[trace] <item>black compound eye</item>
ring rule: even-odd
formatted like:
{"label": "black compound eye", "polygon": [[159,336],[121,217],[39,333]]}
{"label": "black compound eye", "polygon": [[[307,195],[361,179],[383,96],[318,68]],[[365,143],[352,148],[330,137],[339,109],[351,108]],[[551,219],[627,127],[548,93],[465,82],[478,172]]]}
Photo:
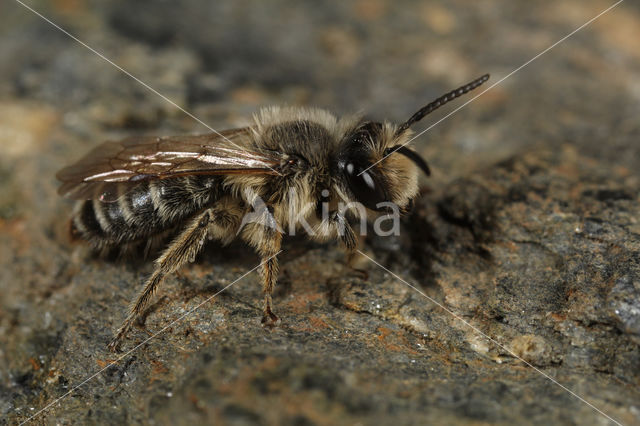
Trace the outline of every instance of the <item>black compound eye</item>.
{"label": "black compound eye", "polygon": [[345,162],[340,164],[349,188],[358,202],[362,203],[366,207],[372,210],[379,211],[385,208],[379,207],[376,205],[389,200],[383,186],[376,177],[373,170],[366,170],[369,165],[365,167],[353,162]]}

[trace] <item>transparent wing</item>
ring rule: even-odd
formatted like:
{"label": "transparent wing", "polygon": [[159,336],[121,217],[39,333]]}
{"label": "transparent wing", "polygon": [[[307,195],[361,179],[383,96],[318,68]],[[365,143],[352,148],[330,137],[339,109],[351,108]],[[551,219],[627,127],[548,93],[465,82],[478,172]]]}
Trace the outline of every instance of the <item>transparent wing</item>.
{"label": "transparent wing", "polygon": [[103,201],[113,201],[128,190],[142,181],[189,175],[260,174],[278,174],[277,169],[280,163],[276,153],[256,153],[243,148],[249,144],[249,128],[243,128],[223,131],[221,135],[211,134],[193,136],[157,137],[134,137],[115,142],[106,142],[96,147],[77,162],[59,171],[56,176],[62,183],[58,190],[59,195],[78,200],[98,198]]}

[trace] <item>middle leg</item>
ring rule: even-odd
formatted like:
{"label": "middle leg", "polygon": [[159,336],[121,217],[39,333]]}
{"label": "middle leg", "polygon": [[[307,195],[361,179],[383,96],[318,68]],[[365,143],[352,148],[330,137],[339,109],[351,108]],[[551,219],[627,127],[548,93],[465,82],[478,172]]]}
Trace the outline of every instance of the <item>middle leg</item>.
{"label": "middle leg", "polygon": [[264,327],[271,328],[277,326],[281,320],[274,313],[272,309],[272,294],[277,280],[279,268],[278,264],[277,255],[281,248],[282,235],[277,224],[264,221],[264,223],[249,223],[242,231],[242,238],[256,249],[261,257],[262,263],[263,294],[264,296],[263,315],[261,323]]}

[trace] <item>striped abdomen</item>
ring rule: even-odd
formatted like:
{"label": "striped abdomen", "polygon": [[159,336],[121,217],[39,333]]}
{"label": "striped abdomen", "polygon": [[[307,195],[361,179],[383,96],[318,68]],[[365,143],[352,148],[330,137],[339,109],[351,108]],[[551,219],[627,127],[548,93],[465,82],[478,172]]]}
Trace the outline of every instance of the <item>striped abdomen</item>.
{"label": "striped abdomen", "polygon": [[97,247],[115,246],[120,244],[140,241],[176,227],[182,221],[216,200],[221,194],[222,176],[186,176],[175,178],[142,182],[133,187],[122,187],[123,194],[114,202],[103,202],[97,199],[78,202],[72,221],[72,235],[89,241]]}

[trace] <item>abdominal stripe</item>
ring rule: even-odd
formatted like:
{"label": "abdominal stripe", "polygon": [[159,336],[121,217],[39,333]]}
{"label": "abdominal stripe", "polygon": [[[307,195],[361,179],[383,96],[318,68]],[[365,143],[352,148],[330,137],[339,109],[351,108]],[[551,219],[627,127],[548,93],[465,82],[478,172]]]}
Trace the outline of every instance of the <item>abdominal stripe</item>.
{"label": "abdominal stripe", "polygon": [[177,225],[179,221],[192,215],[216,197],[218,187],[212,177],[183,177],[156,181],[142,182],[126,191],[121,186],[119,198],[113,202],[103,202],[99,200],[91,200],[83,201],[73,221],[77,231],[87,239],[97,239],[107,244],[114,244],[142,239],[162,232]]}

